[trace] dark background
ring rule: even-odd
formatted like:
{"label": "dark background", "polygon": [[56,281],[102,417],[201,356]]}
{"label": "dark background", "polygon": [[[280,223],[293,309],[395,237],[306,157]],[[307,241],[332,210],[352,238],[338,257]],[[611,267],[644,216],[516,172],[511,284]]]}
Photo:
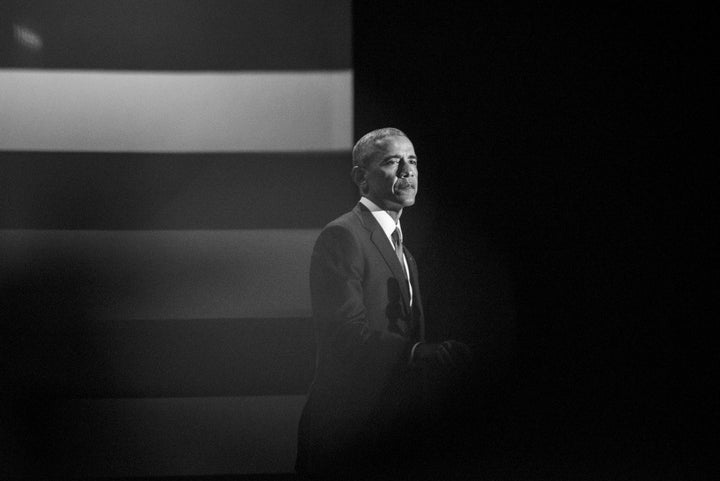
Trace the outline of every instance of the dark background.
{"label": "dark background", "polygon": [[477,424],[475,446],[485,474],[521,479],[559,479],[568,476],[596,479],[701,479],[709,474],[710,448],[701,440],[711,435],[707,416],[718,410],[708,390],[714,383],[708,361],[709,303],[718,293],[701,274],[716,256],[708,232],[710,219],[717,214],[708,154],[699,147],[710,133],[706,118],[711,79],[706,75],[708,31],[704,14],[695,7],[678,4],[635,7],[619,3],[609,5],[520,8],[499,2],[428,4],[406,1],[354,2],[355,138],[377,127],[396,126],[412,138],[419,160],[421,187],[417,204],[403,215],[406,243],[418,258],[428,319],[436,324],[431,336],[464,338],[480,347],[488,369],[478,387],[484,401],[468,409],[486,413]]}

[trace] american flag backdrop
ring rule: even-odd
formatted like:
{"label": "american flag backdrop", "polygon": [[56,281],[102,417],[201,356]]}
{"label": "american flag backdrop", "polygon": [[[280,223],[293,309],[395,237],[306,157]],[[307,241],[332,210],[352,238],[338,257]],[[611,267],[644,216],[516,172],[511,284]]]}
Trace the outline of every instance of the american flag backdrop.
{"label": "american flag backdrop", "polygon": [[2,317],[2,476],[32,474],[71,476],[175,476],[291,472],[294,463],[297,421],[314,368],[314,345],[307,278],[311,248],[321,226],[353,205],[356,196],[349,175],[353,130],[353,80],[351,46],[351,1],[347,0],[11,0],[0,3],[0,282]]}

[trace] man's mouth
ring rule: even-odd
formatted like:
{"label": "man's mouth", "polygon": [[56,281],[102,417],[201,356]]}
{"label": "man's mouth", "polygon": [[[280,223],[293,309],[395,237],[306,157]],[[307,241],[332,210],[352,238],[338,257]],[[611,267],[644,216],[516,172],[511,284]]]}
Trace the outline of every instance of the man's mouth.
{"label": "man's mouth", "polygon": [[393,191],[394,190],[406,190],[415,189],[415,185],[412,183],[406,180],[400,179],[394,185]]}

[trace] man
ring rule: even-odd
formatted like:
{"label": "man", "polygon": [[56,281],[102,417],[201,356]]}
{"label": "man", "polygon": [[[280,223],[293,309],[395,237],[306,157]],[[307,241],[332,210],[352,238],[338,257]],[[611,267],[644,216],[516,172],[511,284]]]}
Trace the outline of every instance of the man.
{"label": "man", "polygon": [[300,423],[296,470],[305,479],[402,479],[411,473],[429,446],[427,436],[432,432],[434,401],[438,392],[449,388],[448,380],[458,380],[470,363],[470,349],[457,341],[425,343],[425,325],[415,260],[403,245],[400,219],[403,209],[414,204],[418,188],[418,161],[411,140],[399,129],[385,128],[370,132],[360,139],[353,148],[352,178],[362,196],[355,208],[327,225],[318,238],[311,258],[310,281],[313,314],[318,344],[316,375]]}

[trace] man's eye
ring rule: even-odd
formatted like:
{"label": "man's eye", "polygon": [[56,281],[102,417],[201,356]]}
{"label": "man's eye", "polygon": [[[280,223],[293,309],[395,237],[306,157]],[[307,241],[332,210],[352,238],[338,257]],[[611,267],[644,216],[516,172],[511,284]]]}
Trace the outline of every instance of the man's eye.
{"label": "man's eye", "polygon": [[417,165],[417,159],[410,159],[408,162],[413,165]]}

